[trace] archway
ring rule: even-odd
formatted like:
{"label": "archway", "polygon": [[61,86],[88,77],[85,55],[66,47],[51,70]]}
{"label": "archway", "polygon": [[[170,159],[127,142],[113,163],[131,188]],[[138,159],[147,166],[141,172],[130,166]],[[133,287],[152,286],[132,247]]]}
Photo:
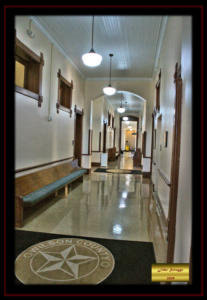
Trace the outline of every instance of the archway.
{"label": "archway", "polygon": [[[124,90],[118,90],[114,96],[106,96],[102,93],[98,95],[91,100],[90,126],[91,132],[91,139],[90,143],[91,147],[92,165],[101,165],[101,158],[102,154],[106,153],[110,154],[115,151],[115,156],[118,157],[121,151],[121,132],[122,118],[127,116],[131,122],[136,122],[136,130],[134,130],[133,134],[136,135],[136,143],[134,149],[141,148],[142,138],[142,132],[145,128],[146,116],[146,99],[132,92]],[[120,103],[121,97],[124,97],[124,101],[123,106],[126,106],[126,111],[122,114],[120,114],[116,111]],[[106,159],[108,160],[108,156]]]}

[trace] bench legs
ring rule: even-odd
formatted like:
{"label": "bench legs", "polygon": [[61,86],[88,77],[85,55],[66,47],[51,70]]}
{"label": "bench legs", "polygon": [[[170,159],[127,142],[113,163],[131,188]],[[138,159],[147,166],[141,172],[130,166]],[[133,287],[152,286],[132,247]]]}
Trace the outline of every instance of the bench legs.
{"label": "bench legs", "polygon": [[68,185],[65,185],[65,196],[68,196]]}
{"label": "bench legs", "polygon": [[15,197],[15,227],[22,227],[23,225],[23,202],[21,197]]}

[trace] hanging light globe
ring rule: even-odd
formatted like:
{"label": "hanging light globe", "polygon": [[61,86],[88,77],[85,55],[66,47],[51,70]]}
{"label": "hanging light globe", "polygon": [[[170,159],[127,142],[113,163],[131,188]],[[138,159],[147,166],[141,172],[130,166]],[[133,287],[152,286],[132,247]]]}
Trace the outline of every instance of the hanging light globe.
{"label": "hanging light globe", "polygon": [[120,113],[124,113],[125,112],[125,108],[122,106],[122,102],[123,94],[122,95],[120,107],[117,108],[117,111]]}
{"label": "hanging light globe", "polygon": [[112,87],[111,87],[110,83],[108,86],[103,88],[104,95],[105,94],[110,96],[115,94],[116,93],[116,89]]}
{"label": "hanging light globe", "polygon": [[87,66],[91,67],[95,67],[100,65],[102,60],[102,56],[97,53],[92,49],[91,48],[90,52],[83,54],[82,57],[83,63]]}
{"label": "hanging light globe", "polygon": [[120,113],[124,113],[125,112],[125,108],[120,106],[120,107],[117,108],[117,111]]}
{"label": "hanging light globe", "polygon": [[109,54],[110,58],[110,67],[109,80],[109,84],[108,86],[103,88],[103,93],[109,96],[114,95],[116,93],[116,89],[115,88],[111,86],[111,60],[113,56],[113,54]]}
{"label": "hanging light globe", "polygon": [[102,61],[102,56],[94,51],[93,47],[93,43],[94,27],[94,17],[93,15],[92,24],[92,46],[90,51],[89,52],[82,55],[82,60],[85,65],[91,67],[95,67],[100,65]]}

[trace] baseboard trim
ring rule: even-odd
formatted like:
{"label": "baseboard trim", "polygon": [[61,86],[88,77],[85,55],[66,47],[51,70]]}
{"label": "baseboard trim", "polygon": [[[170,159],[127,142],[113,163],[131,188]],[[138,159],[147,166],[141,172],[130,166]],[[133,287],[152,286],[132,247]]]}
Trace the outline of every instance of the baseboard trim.
{"label": "baseboard trim", "polygon": [[143,177],[146,178],[150,178],[151,176],[151,172],[142,172]]}
{"label": "baseboard trim", "polygon": [[92,162],[91,165],[94,166],[101,166],[101,163],[96,162]]}

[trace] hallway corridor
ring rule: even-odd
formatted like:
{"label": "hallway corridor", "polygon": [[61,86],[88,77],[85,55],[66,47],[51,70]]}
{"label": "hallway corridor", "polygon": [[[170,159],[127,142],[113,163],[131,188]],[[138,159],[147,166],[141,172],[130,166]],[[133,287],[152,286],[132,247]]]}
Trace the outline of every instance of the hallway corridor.
{"label": "hallway corridor", "polygon": [[[114,11],[102,15],[94,7],[94,14],[71,15],[65,10],[65,15],[53,14],[15,15],[14,20],[15,49],[14,54],[15,68],[14,79],[15,113],[14,182],[15,274],[17,284],[31,285],[35,284],[66,285],[69,290],[73,284],[117,284],[121,285],[134,284],[139,287],[143,284],[158,284],[177,280],[177,274],[173,277],[166,275],[163,280],[153,278],[154,264],[188,264],[190,273],[192,238],[192,108],[192,19],[190,15],[146,14],[142,16],[133,9],[132,16]],[[191,281],[188,277],[184,283]]]}
{"label": "hallway corridor", "polygon": [[[91,175],[85,175],[83,183],[79,184],[69,192],[68,198],[62,193],[34,210],[26,212],[25,225],[20,229],[30,231],[80,236],[133,241],[153,242],[157,262],[165,262],[166,258],[166,248],[167,244],[165,238],[166,230],[161,217],[151,194],[151,186],[149,180],[142,177],[142,175],[126,174],[95,173],[95,167]],[[109,168],[118,168],[131,169],[133,164],[132,155],[129,153],[124,153],[119,159],[109,164]]]}

